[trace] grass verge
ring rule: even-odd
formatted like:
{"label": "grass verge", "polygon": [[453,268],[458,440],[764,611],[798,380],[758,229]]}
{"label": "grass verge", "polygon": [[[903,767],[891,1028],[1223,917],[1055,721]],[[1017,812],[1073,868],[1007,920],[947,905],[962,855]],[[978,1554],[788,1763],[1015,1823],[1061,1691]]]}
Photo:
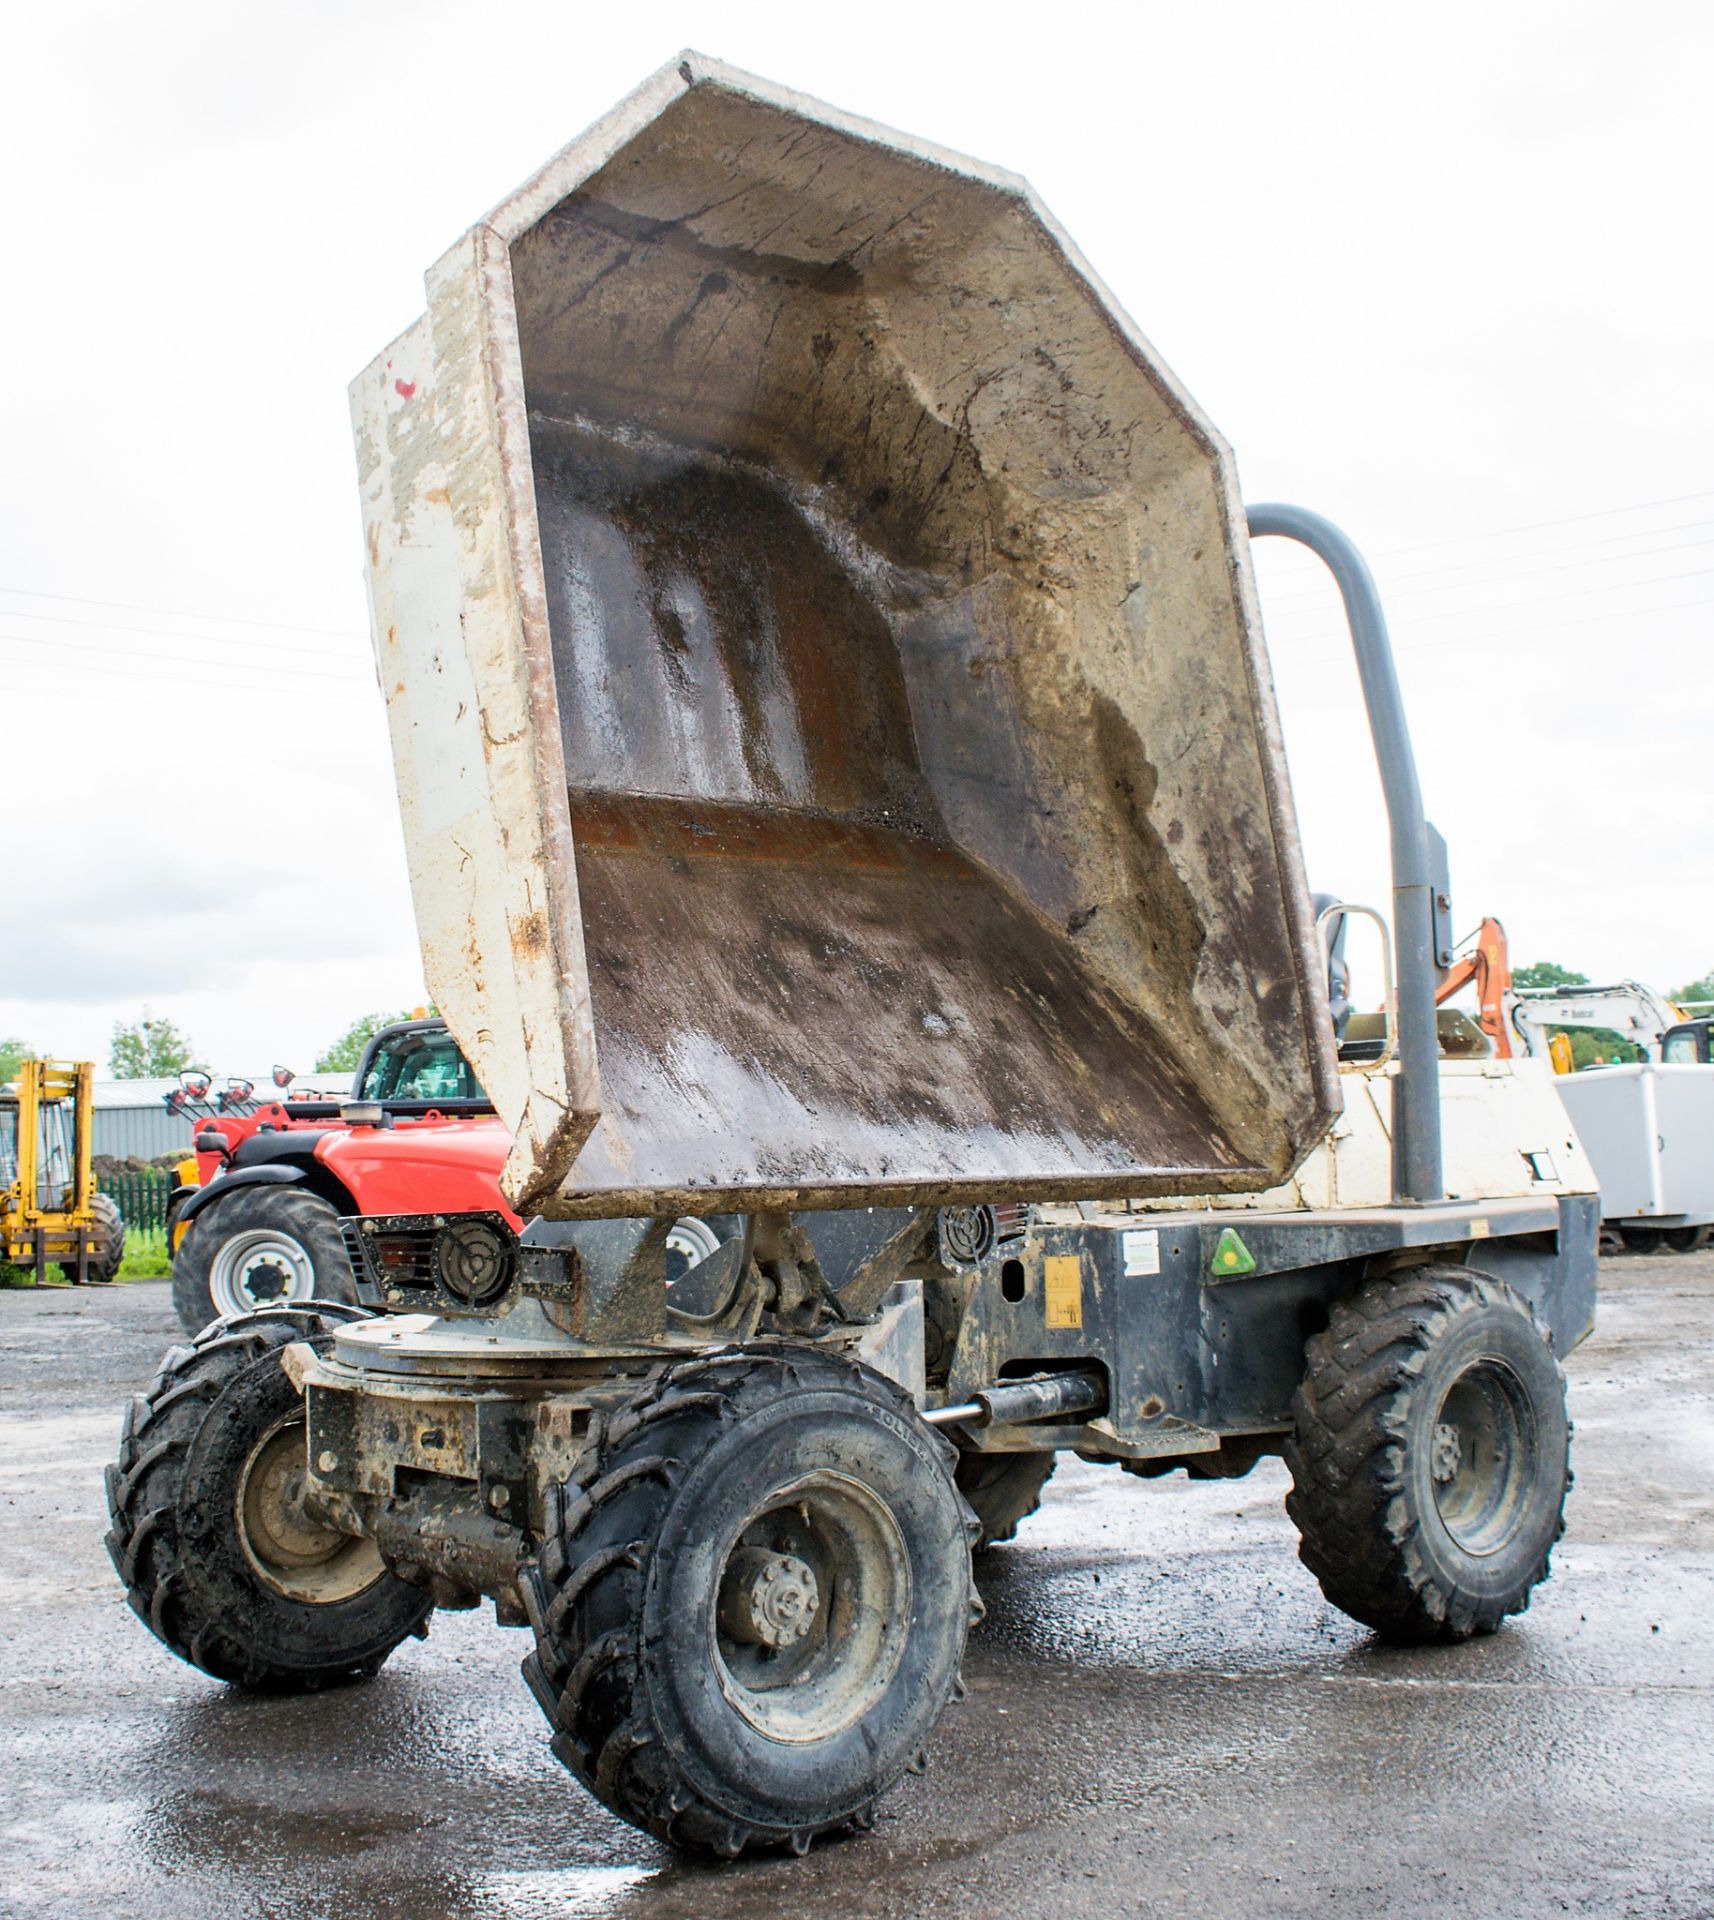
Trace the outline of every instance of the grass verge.
{"label": "grass verge", "polygon": [[[171,1264],[163,1231],[147,1232],[131,1229],[127,1232],[125,1254],[115,1281],[120,1283],[163,1278],[170,1274]],[[57,1267],[51,1267],[39,1282],[32,1270],[18,1268],[0,1261],[0,1288],[27,1288],[38,1285],[53,1287],[70,1285]]]}

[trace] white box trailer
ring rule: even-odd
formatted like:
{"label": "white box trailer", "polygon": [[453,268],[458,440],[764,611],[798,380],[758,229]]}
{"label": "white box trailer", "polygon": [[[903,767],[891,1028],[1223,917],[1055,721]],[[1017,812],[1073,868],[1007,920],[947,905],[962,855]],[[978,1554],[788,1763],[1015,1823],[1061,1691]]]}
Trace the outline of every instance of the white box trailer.
{"label": "white box trailer", "polygon": [[1690,1017],[1642,981],[1627,979],[1614,984],[1514,990],[1508,997],[1509,1017],[1525,1053],[1544,1062],[1551,1056],[1553,1034],[1570,1029],[1615,1034],[1644,1054],[1644,1059],[1556,1074],[1553,1082],[1594,1166],[1600,1187],[1604,1239],[1615,1251],[1620,1242],[1645,1251],[1663,1244],[1684,1251],[1700,1243],[1714,1218],[1714,1062],[1710,1058],[1710,1022]]}
{"label": "white box trailer", "polygon": [[1592,1068],[1555,1078],[1555,1085],[1594,1167],[1601,1191],[1603,1221],[1614,1228],[1689,1232],[1714,1223],[1714,1066],[1649,1062]]}

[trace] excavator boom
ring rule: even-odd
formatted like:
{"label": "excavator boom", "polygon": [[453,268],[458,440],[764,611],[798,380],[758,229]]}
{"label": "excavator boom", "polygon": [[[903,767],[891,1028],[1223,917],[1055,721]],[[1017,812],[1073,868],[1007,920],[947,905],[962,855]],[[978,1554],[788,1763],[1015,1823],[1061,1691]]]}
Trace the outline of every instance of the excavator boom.
{"label": "excavator boom", "polygon": [[1681,1023],[1679,1010],[1654,989],[1632,979],[1610,985],[1535,989],[1514,987],[1509,994],[1510,1023],[1530,1054],[1547,1055],[1549,1048],[1549,1028],[1592,1028],[1615,1032],[1653,1058],[1659,1058],[1665,1033]]}
{"label": "excavator boom", "polygon": [[1476,985],[1480,1025],[1494,1045],[1497,1058],[1512,1058],[1511,1024],[1506,1015],[1506,999],[1513,992],[1506,935],[1503,925],[1494,917],[1484,917],[1476,935],[1445,972],[1436,993],[1436,1006],[1443,1004],[1472,982]]}

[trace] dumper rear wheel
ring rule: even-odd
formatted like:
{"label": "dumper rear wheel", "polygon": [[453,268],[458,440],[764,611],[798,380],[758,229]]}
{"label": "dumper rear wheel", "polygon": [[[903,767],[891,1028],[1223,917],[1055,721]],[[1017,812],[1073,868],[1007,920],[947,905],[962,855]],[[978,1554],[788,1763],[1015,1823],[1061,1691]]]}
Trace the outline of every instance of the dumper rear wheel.
{"label": "dumper rear wheel", "polygon": [[752,1845],[786,1845],[801,1853],[820,1832],[870,1822],[875,1802],[907,1768],[920,1767],[925,1746],[957,1683],[969,1623],[979,1610],[969,1568],[976,1525],[953,1483],[950,1451],[893,1383],[841,1360],[760,1347],[669,1369],[608,1423],[581,1481],[555,1490],[543,1546],[522,1581],[536,1644],[523,1673],[553,1729],[553,1752],[617,1815],[665,1840],[732,1856]]}
{"label": "dumper rear wheel", "polygon": [[1308,1343],[1309,1372],[1294,1401],[1294,1435],[1284,1451],[1294,1484],[1286,1504],[1301,1533],[1300,1555],[1334,1605],[1387,1637],[1408,1642],[1455,1640],[1494,1631],[1506,1616],[1524,1610],[1535,1586],[1546,1578],[1571,1476],[1564,1375],[1524,1301],[1505,1284],[1466,1268],[1428,1265],[1373,1282],[1333,1309],[1329,1327]]}
{"label": "dumper rear wheel", "polygon": [[981,1528],[977,1552],[1014,1539],[1021,1522],[1039,1509],[1043,1488],[1053,1472],[1058,1457],[1052,1452],[975,1452],[961,1452],[956,1469],[956,1483],[976,1516]]}
{"label": "dumper rear wheel", "polygon": [[431,1607],[423,1593],[390,1575],[372,1543],[324,1527],[299,1504],[305,1469],[305,1403],[279,1362],[283,1348],[298,1340],[325,1349],[333,1324],[310,1311],[277,1311],[208,1327],[191,1345],[171,1349],[151,1386],[127,1410],[117,1461],[106,1471],[111,1524],[106,1543],[132,1607],[167,1648],[214,1678],[253,1688],[309,1690],[372,1675],[407,1634],[423,1632]]}

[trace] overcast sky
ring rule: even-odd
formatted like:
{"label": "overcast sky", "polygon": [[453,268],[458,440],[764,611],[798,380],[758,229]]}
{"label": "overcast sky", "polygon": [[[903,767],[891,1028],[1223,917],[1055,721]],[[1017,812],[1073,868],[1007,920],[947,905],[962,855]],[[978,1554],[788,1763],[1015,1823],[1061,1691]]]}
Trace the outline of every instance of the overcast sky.
{"label": "overcast sky", "polygon": [[[1712,10],[1703,4],[1396,7],[1256,4],[940,6],[406,4],[81,4],[9,9],[0,173],[6,263],[0,325],[0,766],[5,782],[0,1034],[105,1062],[111,1025],[146,1004],[187,1028],[214,1069],[284,1059],[302,1067],[357,1014],[423,996],[380,704],[369,663],[346,382],[422,309],[421,272],[463,228],[684,44],[1027,175],[1235,449],[1247,498],[1300,500],[1338,519],[1370,553],[1386,590],[1430,811],[1450,841],[1458,927],[1500,914],[1515,954],[1671,985],[1714,966],[1709,645],[1714,592],[1714,404],[1710,344]],[[1313,885],[1381,902],[1389,884],[1379,794],[1332,597],[1311,563],[1263,543],[1258,568]]]}

